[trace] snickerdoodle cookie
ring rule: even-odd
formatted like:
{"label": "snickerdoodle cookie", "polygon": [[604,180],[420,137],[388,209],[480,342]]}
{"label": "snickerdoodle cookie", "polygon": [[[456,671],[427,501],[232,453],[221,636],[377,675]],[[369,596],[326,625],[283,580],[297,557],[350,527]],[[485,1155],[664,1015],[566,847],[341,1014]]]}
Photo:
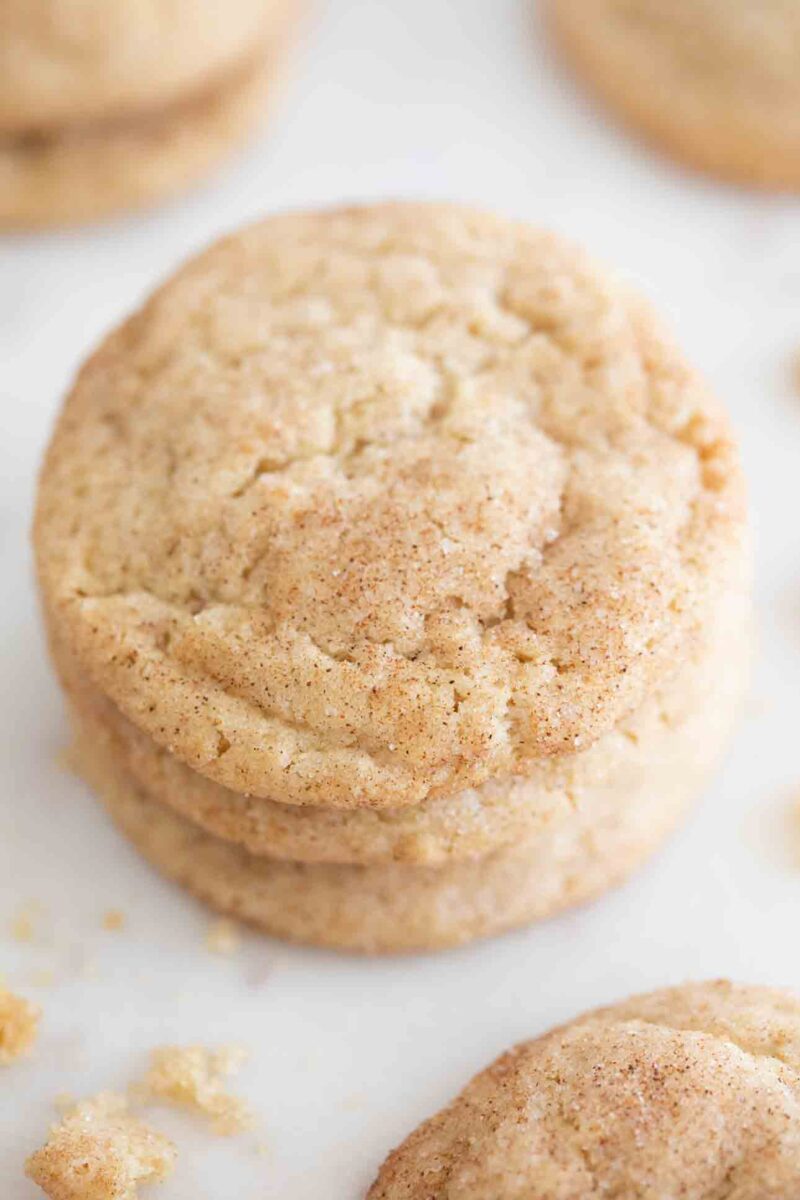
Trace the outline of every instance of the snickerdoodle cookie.
{"label": "snickerdoodle cookie", "polygon": [[[595,779],[575,801],[575,807],[533,820],[514,844],[470,861],[446,856],[447,808],[432,819],[407,820],[414,813],[340,812],[282,806],[295,846],[301,841],[298,826],[289,825],[292,813],[312,827],[301,847],[321,847],[319,857],[326,857],[323,839],[329,829],[332,843],[349,847],[347,824],[355,816],[359,838],[352,856],[372,860],[367,834],[372,831],[385,859],[398,846],[405,816],[410,837],[429,836],[440,849],[437,866],[411,865],[404,861],[354,865],[281,861],[251,854],[241,847],[216,837],[152,797],[133,775],[110,726],[74,711],[81,769],[124,832],[159,869],[220,910],[249,921],[272,934],[298,941],[370,953],[431,949],[460,944],[533,921],[597,895],[622,880],[658,847],[696,796],[727,739],[746,668],[748,640],[742,609],[733,624],[722,608],[719,615],[724,634],[712,642],[694,673],[684,673],[685,695],[651,711],[649,720],[623,724],[603,752],[614,765],[605,780]],[[461,821],[477,837],[476,815],[459,813],[459,797],[452,806],[456,832]],[[407,854],[412,863],[425,860],[423,853]],[[381,818],[389,815],[388,830],[381,829]],[[520,815],[513,811],[511,820],[522,826]]]}
{"label": "snickerdoodle cookie", "polygon": [[636,709],[587,749],[547,757],[532,765],[529,775],[489,781],[476,788],[397,809],[340,809],[282,804],[232,792],[186,766],[133,725],[104,695],[71,670],[53,643],[54,654],[80,728],[89,745],[105,741],[118,762],[154,800],[164,803],[218,837],[239,844],[255,855],[306,862],[356,863],[405,862],[433,866],[481,857],[499,849],[540,839],[546,827],[583,812],[587,819],[607,802],[646,813],[662,804],[669,815],[694,797],[724,744],[745,679],[750,640],[750,605],[743,579],[720,604],[689,659]]}
{"label": "snickerdoodle cookie", "polygon": [[744,521],[741,472],[727,419],[637,298],[559,239],[518,223],[450,205],[391,204],[271,219],[221,242],[180,271],[88,361],[63,409],[42,472],[35,531],[39,576],[49,621],[87,679],[160,746],[223,788],[285,804],[393,810],[531,771],[546,758],[592,747],[690,659],[714,609],[740,582]]}
{"label": "snickerdoodle cookie", "polygon": [[717,175],[773,188],[800,189],[800,7],[792,0],[546,0],[558,40],[575,69],[617,112],[678,158]]}
{"label": "snickerdoodle cookie", "polygon": [[185,267],[90,358],[64,407],[43,469],[35,525],[37,562],[52,652],[71,702],[86,773],[125,832],[156,865],[217,907],[287,938],[371,952],[447,946],[522,924],[605,890],[654,850],[699,790],[723,748],[741,690],[749,643],[749,570],[741,473],[728,422],[639,300],[558,239],[515,223],[449,205],[382,205],[273,219],[227,239]]}
{"label": "snickerdoodle cookie", "polygon": [[159,111],[247,62],[253,50],[283,20],[288,0],[207,0],[199,6],[195,0],[67,0],[4,0],[0,13],[0,129],[5,133],[50,130],[96,119],[99,114],[111,118],[142,114],[149,108]]}
{"label": "snickerdoodle cookie", "polygon": [[0,225],[29,226],[88,220],[164,197],[202,175],[252,131],[265,107],[292,9],[291,0],[243,0],[227,5],[218,0],[199,6],[184,0],[156,3],[55,0],[13,0],[0,7]]}
{"label": "snickerdoodle cookie", "polygon": [[790,993],[772,988],[739,986],[721,981],[662,990],[581,1016],[571,1023],[512,1050],[475,1078],[447,1108],[423,1124],[387,1159],[367,1200],[544,1200],[665,1200],[790,1200],[800,1195],[800,1000]]}

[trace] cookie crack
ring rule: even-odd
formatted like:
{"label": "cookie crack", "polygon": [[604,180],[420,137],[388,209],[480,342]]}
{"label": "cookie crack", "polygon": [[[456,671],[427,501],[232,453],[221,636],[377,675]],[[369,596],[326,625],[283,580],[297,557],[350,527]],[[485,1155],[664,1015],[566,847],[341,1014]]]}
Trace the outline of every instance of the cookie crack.
{"label": "cookie crack", "polygon": [[773,1062],[787,1068],[797,1076],[800,1086],[800,1067],[776,1050],[769,1052],[758,1050],[745,1039],[736,1037],[729,1033],[722,1033],[702,1025],[699,1021],[685,1024],[674,1024],[661,1020],[644,1016],[632,1016],[616,1020],[611,1023],[620,1027],[635,1025],[642,1025],[669,1033],[695,1033],[703,1035],[721,1045],[734,1047],[754,1062]]}
{"label": "cookie crack", "polygon": [[[212,604],[228,612],[257,611],[271,619],[268,578],[261,589],[261,573],[248,588],[238,586],[238,574],[246,584],[272,549],[245,532],[233,555],[224,540],[243,531],[249,512],[247,498],[265,476],[281,475],[310,460],[323,457],[349,479],[348,472],[370,473],[383,456],[368,454],[374,447],[391,447],[402,438],[416,440],[437,429],[444,436],[479,444],[485,421],[493,421],[498,404],[500,436],[513,439],[518,425],[527,438],[529,426],[554,442],[566,458],[567,474],[559,499],[561,511],[554,525],[556,537],[541,544],[534,511],[548,487],[531,491],[532,505],[508,507],[514,553],[501,556],[490,586],[482,577],[461,589],[459,580],[449,568],[446,591],[462,592],[482,615],[462,603],[475,619],[475,642],[457,668],[467,687],[486,685],[486,695],[491,694],[491,718],[476,735],[477,720],[470,731],[468,721],[458,722],[452,757],[458,763],[469,755],[484,763],[494,756],[497,732],[502,723],[504,742],[515,751],[535,749],[538,755],[571,748],[570,735],[587,733],[583,743],[593,740],[639,703],[649,684],[648,668],[639,671],[640,649],[661,616],[642,587],[633,591],[631,604],[613,608],[634,624],[631,636],[615,641],[601,628],[605,615],[592,616],[592,627],[581,621],[582,611],[576,604],[575,619],[582,642],[571,641],[553,621],[553,637],[547,635],[549,593],[567,596],[558,579],[558,593],[546,581],[541,607],[537,598],[526,616],[525,591],[515,603],[515,576],[524,567],[527,554],[532,558],[531,573],[538,568],[537,554],[545,564],[558,546],[591,518],[591,509],[605,503],[604,495],[580,484],[588,494],[585,517],[582,494],[568,524],[564,512],[564,495],[576,468],[569,432],[573,406],[580,419],[582,404],[600,406],[600,418],[587,426],[586,445],[591,451],[596,428],[599,456],[609,450],[623,457],[633,455],[647,427],[691,449],[698,460],[697,485],[688,453],[681,456],[681,472],[686,466],[686,485],[679,486],[680,517],[685,503],[689,512],[682,523],[678,514],[665,531],[665,551],[675,559],[675,576],[668,574],[661,596],[687,584],[687,572],[700,581],[706,567],[697,561],[700,536],[705,532],[699,498],[705,490],[714,491],[715,449],[694,419],[704,415],[703,402],[690,396],[692,413],[677,429],[667,425],[679,423],[676,407],[668,397],[659,423],[660,381],[671,368],[669,357],[663,361],[646,319],[638,319],[635,302],[594,285],[593,276],[547,247],[551,244],[543,240],[546,262],[540,267],[534,260],[530,277],[517,273],[517,238],[504,238],[500,247],[492,243],[490,258],[480,244],[474,270],[457,271],[451,280],[434,244],[408,249],[402,237],[387,235],[378,222],[365,241],[359,232],[354,249],[346,224],[324,227],[321,250],[311,241],[314,252],[286,271],[286,288],[280,270],[264,295],[259,287],[243,290],[227,267],[220,271],[224,306],[218,311],[213,290],[211,304],[206,304],[206,267],[196,271],[200,286],[188,288],[177,308],[161,298],[140,312],[131,331],[118,335],[117,354],[138,359],[139,327],[145,352],[122,382],[149,381],[173,356],[176,360],[175,381],[190,380],[190,373],[216,372],[222,398],[246,386],[249,390],[243,422],[234,404],[234,422],[229,426],[221,416],[218,427],[236,438],[235,453],[221,459],[218,454],[217,410],[200,414],[200,435],[166,445],[166,470],[160,462],[146,481],[150,489],[141,505],[136,495],[136,524],[142,534],[141,541],[121,548],[119,573],[104,565],[102,529],[92,544],[97,597],[104,578],[129,585],[105,592],[105,597],[133,597],[142,593],[179,609],[184,620]],[[338,605],[346,611],[348,591],[314,576],[318,563],[314,558],[311,583],[279,593],[276,584],[275,612],[281,615],[298,596],[310,596],[312,605],[328,603],[332,612],[315,623],[314,611],[295,614],[293,632],[306,638],[317,654],[336,662],[360,663],[354,648],[373,646],[389,650],[392,656],[409,663],[425,658],[431,669],[446,675],[450,650],[445,640],[437,644],[438,631],[425,631],[425,620],[447,610],[435,588],[421,589],[402,602],[415,605],[411,622],[405,609],[398,615],[369,614],[362,620],[375,633],[400,630],[394,637],[365,636],[357,624],[357,617],[340,619]],[[315,354],[327,353],[349,373],[347,387],[336,386],[314,398],[326,411],[296,428],[290,411],[288,433],[280,425],[284,419],[283,396],[272,413],[270,397],[260,397],[261,366],[256,356],[271,350],[278,365],[263,369],[265,387],[294,386],[290,371],[301,373],[307,357],[310,375]],[[186,456],[190,501],[200,494],[200,517],[186,522],[186,543],[177,562],[171,559],[164,579],[147,559],[147,553],[161,554],[164,540],[154,535],[152,548],[147,540],[152,516],[147,504],[158,503],[161,492],[185,481],[176,478],[175,447]],[[262,718],[302,731],[324,751],[343,743],[331,740],[322,715],[318,724],[302,721],[295,724],[199,668],[199,687],[208,679],[222,693],[252,705]],[[396,252],[420,259],[420,266],[412,266],[412,280],[421,280],[423,316],[394,318],[393,309],[420,311],[411,292],[402,291],[403,263],[397,272],[390,258]],[[266,307],[265,321],[243,329],[244,336],[225,339],[231,312],[226,302],[250,304],[254,300]],[[128,417],[114,433],[114,442],[136,437],[143,409],[158,402],[147,393],[138,398],[132,388]],[[494,634],[496,626],[521,620],[537,640],[529,639],[521,625],[507,639],[521,650],[518,656],[510,649],[510,680],[495,670],[506,631]],[[601,658],[612,667],[597,670],[596,688],[582,709],[574,696],[584,675],[589,677]],[[161,318],[158,305],[163,301],[166,311],[168,336],[148,341],[148,321]],[[461,549],[470,540],[459,538],[459,526],[451,532],[435,510],[430,524]],[[277,519],[296,520],[301,538],[305,511],[287,512],[276,503]],[[289,689],[285,702],[290,712],[294,703],[305,716],[312,710],[298,693],[294,699]],[[574,386],[595,391],[594,397],[568,396],[563,409],[561,392]],[[219,470],[205,490],[204,478],[188,478],[195,463],[211,474]],[[512,711],[516,695],[530,710],[528,726]],[[355,721],[352,734],[361,751],[370,744],[368,736]],[[490,506],[480,510],[480,521],[490,529],[498,511]],[[619,423],[610,397],[607,389],[618,386],[621,395]],[[336,553],[332,541],[320,540],[308,553]],[[184,362],[180,340],[170,333],[174,325],[191,343]],[[601,575],[597,595],[604,599],[614,581]],[[273,512],[265,507],[264,536],[272,538]],[[527,535],[530,547],[516,563],[508,564]],[[520,669],[531,661],[553,677],[538,677],[535,670]],[[618,643],[623,657],[619,678],[609,679],[619,664],[615,659]],[[214,507],[219,496],[234,503],[219,514]],[[457,713],[462,700],[454,687],[451,712]],[[328,346],[324,330],[333,312],[333,332]],[[314,469],[298,471],[298,479],[317,478]],[[677,625],[677,605],[672,620],[660,621],[663,629]],[[346,263],[337,279],[337,247]],[[412,686],[427,686],[422,667]],[[294,552],[295,543],[290,536],[279,550]],[[252,331],[254,351],[237,352],[239,346],[247,346]],[[520,344],[531,341],[519,361],[514,360]],[[156,586],[135,586],[139,574]],[[306,316],[302,304],[310,299],[315,310]],[[484,534],[483,554],[492,555],[488,537]],[[229,599],[237,589],[246,597],[244,602]],[[362,511],[369,513],[370,481]],[[497,657],[490,642],[495,636],[501,647]],[[620,357],[620,379],[610,377]],[[298,329],[300,340],[284,354]],[[690,525],[697,517],[699,522],[696,539]],[[331,286],[352,279],[352,288]],[[284,457],[283,448],[303,448]],[[550,724],[550,704],[559,710]],[[189,602],[188,584],[194,588],[195,600]],[[635,658],[636,671],[623,678]],[[603,415],[605,402],[612,408],[608,419]],[[424,487],[429,483],[428,473],[420,472]],[[363,724],[372,732],[376,728],[371,719]],[[171,592],[182,597],[178,602],[167,599]],[[635,428],[630,441],[625,438],[628,427]],[[561,559],[551,569],[565,571]],[[530,644],[536,660],[525,657]],[[616,499],[605,507],[616,513]],[[444,702],[440,708],[447,724],[447,708]],[[321,445],[305,449],[315,437]],[[287,302],[293,295],[300,303],[299,307]],[[564,681],[561,677],[568,673],[578,678]],[[381,743],[374,754],[388,752]],[[543,395],[546,399],[546,413],[541,413]],[[388,593],[376,589],[379,601]],[[311,631],[298,622],[305,617]],[[497,400],[490,390],[497,382]],[[382,475],[375,483],[375,489],[382,487]],[[392,390],[381,397],[381,386]],[[583,564],[577,554],[577,574]],[[363,368],[356,359],[365,355]],[[642,571],[651,565],[648,555]],[[683,388],[678,399],[687,399]],[[442,287],[444,299],[436,299]],[[508,387],[508,403],[502,393]],[[524,461],[518,476],[524,477]]]}

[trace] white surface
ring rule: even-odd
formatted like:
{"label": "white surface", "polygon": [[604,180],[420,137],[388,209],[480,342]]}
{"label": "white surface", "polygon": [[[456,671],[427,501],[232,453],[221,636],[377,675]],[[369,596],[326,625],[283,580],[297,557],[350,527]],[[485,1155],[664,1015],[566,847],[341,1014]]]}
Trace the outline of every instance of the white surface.
{"label": "white surface", "polygon": [[[240,1084],[261,1115],[269,1154],[258,1158],[251,1139],[206,1142],[191,1119],[164,1118],[184,1148],[174,1180],[156,1193],[165,1200],[320,1200],[358,1200],[388,1149],[504,1047],[596,1003],[654,986],[714,975],[800,986],[796,933],[800,879],[800,818],[793,828],[789,805],[800,797],[796,696],[800,677],[800,396],[792,391],[790,363],[800,346],[800,215],[797,202],[751,196],[684,175],[628,139],[593,111],[552,60],[526,3],[515,0],[322,0],[268,136],[218,182],[166,210],[88,231],[0,240],[0,369],[2,488],[0,895],[0,971],[45,1007],[43,1035],[34,1059],[4,1071],[0,1080],[0,1194],[4,1200],[30,1200],[38,1191],[21,1178],[22,1158],[42,1139],[55,1093],[123,1086],[138,1072],[151,1045],[172,1041],[243,1041],[254,1051]],[[453,953],[391,961],[366,961],[291,948],[253,936],[233,958],[215,958],[205,949],[206,912],[150,872],[111,830],[82,786],[57,765],[65,730],[58,695],[44,657],[26,547],[34,474],[58,400],[87,349],[180,259],[218,233],[265,211],[353,199],[402,195],[470,200],[566,231],[637,281],[662,309],[688,351],[734,412],[743,441],[757,521],[761,648],[752,701],[727,766],[689,825],[628,886],[587,909],[525,932]],[[14,912],[28,899],[45,906],[36,944],[17,945],[7,931]],[[101,930],[101,914],[112,905],[126,910],[129,927],[117,935]],[[53,969],[55,984],[35,987],[32,971]]]}

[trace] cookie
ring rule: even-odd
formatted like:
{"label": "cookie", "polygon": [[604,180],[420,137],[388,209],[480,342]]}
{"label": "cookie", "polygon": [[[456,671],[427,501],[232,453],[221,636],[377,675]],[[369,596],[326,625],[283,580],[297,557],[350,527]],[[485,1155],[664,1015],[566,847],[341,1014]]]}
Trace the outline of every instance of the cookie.
{"label": "cookie", "polygon": [[5,0],[0,7],[0,135],[61,134],[65,127],[151,116],[161,120],[165,109],[196,94],[217,91],[223,80],[236,75],[253,56],[254,49],[273,36],[285,20],[290,0],[206,0],[199,5],[193,0],[27,0]]}
{"label": "cookie", "polygon": [[542,758],[588,748],[609,732],[690,656],[699,631],[730,588],[730,563],[740,555],[744,524],[741,472],[728,421],[639,300],[559,239],[518,223],[444,204],[390,204],[274,218],[224,240],[180,271],[87,362],[64,406],[41,476],[35,530],[39,577],[48,613],[79,668],[137,727],[186,764],[225,788],[285,804],[395,809],[530,771]]}
{"label": "cookie", "polygon": [[368,953],[385,953],[455,946],[530,922],[594,897],[622,880],[658,847],[696,795],[727,737],[740,690],[746,638],[720,662],[716,701],[673,733],[684,757],[650,765],[659,783],[627,790],[618,787],[598,788],[566,819],[550,821],[526,842],[475,860],[433,867],[394,862],[369,865],[304,864],[259,857],[214,836],[151,797],[132,775],[106,727],[76,721],[82,771],[124,833],[155,866],[220,911],[248,921],[273,935],[295,941]]}
{"label": "cookie", "polygon": [[720,177],[776,189],[797,190],[800,186],[800,8],[790,0],[548,0],[548,8],[556,38],[577,74],[618,114],[679,160]]}
{"label": "cookie", "polygon": [[634,998],[584,1016],[533,1041],[520,1044],[476,1077],[447,1108],[423,1124],[386,1160],[367,1200],[494,1200],[593,1200],[608,1196],[620,1200],[677,1197],[687,1200],[787,1200],[800,1194],[800,1001],[793,993],[765,987],[747,987],[719,981],[669,989]]}
{"label": "cookie", "polygon": [[432,866],[478,857],[515,841],[515,835],[530,837],[545,825],[571,813],[571,793],[565,788],[566,770],[560,788],[524,778],[488,782],[476,789],[398,809],[378,810],[368,808],[355,810],[289,805],[242,795],[219,786],[180,762],[127,721],[94,690],[90,696],[85,689],[71,697],[84,733],[111,739],[125,769],[150,796],[217,837],[241,846],[256,856],[311,863],[357,863],[406,862]]}
{"label": "cookie", "polygon": [[570,819],[577,807],[591,813],[598,793],[630,807],[655,805],[663,791],[668,808],[673,794],[682,789],[688,798],[697,790],[702,771],[712,766],[742,687],[751,635],[747,569],[744,562],[739,591],[732,589],[688,663],[631,715],[587,750],[541,760],[527,777],[489,781],[478,788],[395,810],[352,810],[286,805],[233,793],[193,771],[132,725],[98,690],[79,678],[54,646],[60,674],[87,738],[111,741],[116,758],[152,798],[167,805],[216,836],[240,844],[254,855],[308,862],[375,863],[392,861],[436,865],[476,858],[520,842],[536,839],[550,823]]}
{"label": "cookie", "polygon": [[89,221],[166,198],[207,173],[251,133],[264,113],[266,97],[272,90],[293,7],[289,0],[241,0],[224,6],[217,0],[198,8],[184,0],[106,3],[100,0],[13,0],[0,9],[0,227],[23,228]]}
{"label": "cookie", "polygon": [[168,198],[202,177],[241,144],[262,119],[272,82],[272,67],[260,61],[202,94],[165,110],[130,119],[65,129],[48,134],[0,138],[0,226],[21,228],[85,222]]}

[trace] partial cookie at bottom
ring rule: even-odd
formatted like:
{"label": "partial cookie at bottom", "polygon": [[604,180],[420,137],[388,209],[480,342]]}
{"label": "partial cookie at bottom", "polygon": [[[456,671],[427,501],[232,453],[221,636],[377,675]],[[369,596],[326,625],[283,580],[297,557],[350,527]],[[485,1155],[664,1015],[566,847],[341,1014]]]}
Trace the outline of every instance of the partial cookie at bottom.
{"label": "partial cookie at bottom", "polygon": [[514,1048],[474,1078],[449,1106],[422,1124],[387,1158],[367,1200],[617,1200],[795,1200],[800,1194],[800,998],[786,991],[718,981],[665,989],[582,1015],[569,1024]]}

